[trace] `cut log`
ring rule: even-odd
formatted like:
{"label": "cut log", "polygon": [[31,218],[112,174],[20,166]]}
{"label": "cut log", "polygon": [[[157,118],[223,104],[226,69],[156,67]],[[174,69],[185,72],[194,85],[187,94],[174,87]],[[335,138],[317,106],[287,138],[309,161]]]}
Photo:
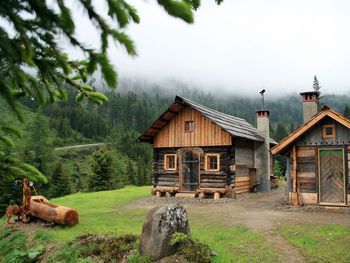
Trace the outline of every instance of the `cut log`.
{"label": "cut log", "polygon": [[29,211],[31,215],[49,221],[64,225],[69,225],[71,226],[77,224],[79,221],[79,215],[77,211],[71,208],[66,207],[57,205],[49,202],[45,197],[41,196],[32,196],[30,200],[30,207]]}

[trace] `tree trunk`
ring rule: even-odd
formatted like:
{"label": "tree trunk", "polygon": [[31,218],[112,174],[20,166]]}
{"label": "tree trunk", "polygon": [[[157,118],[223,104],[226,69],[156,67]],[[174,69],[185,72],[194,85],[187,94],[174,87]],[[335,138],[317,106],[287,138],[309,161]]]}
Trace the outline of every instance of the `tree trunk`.
{"label": "tree trunk", "polygon": [[36,217],[49,221],[64,225],[69,225],[71,226],[77,224],[79,221],[79,215],[77,211],[71,208],[66,207],[57,205],[49,202],[45,197],[41,196],[32,196],[30,202],[30,206],[29,210],[30,214]]}

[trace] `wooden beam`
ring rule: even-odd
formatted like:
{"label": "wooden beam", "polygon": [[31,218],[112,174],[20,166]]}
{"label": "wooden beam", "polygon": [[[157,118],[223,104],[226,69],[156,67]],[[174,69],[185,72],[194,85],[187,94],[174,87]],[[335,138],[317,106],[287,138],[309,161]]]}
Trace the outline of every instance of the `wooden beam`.
{"label": "wooden beam", "polygon": [[297,187],[296,181],[297,177],[297,156],[296,145],[293,145],[293,192],[297,192],[296,186]]}

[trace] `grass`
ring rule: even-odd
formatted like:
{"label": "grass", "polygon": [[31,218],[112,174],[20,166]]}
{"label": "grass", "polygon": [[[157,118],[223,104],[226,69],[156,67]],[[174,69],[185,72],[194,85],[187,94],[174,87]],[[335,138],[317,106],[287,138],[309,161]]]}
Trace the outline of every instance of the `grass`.
{"label": "grass", "polygon": [[[37,230],[29,241],[31,247],[37,247],[43,244],[55,244],[57,260],[63,262],[92,262],[89,258],[81,259],[77,250],[70,246],[70,242],[80,235],[88,233],[93,234],[121,235],[130,234],[139,236],[148,211],[145,207],[141,209],[129,205],[134,201],[150,196],[150,186],[143,187],[127,187],[118,190],[89,193],[79,193],[50,200],[54,203],[77,209],[80,215],[80,223],[72,227],[58,227],[51,229]],[[265,238],[262,233],[252,231],[243,226],[229,227],[224,227],[217,218],[207,218],[189,213],[191,232],[192,237],[208,244],[211,249],[217,253],[214,262],[279,262],[278,251]],[[350,227],[335,225],[300,224],[286,225],[277,229],[287,241],[300,249],[307,262],[350,262]],[[20,232],[10,232],[6,228],[0,232],[0,255],[12,254],[12,250],[29,252],[25,245],[28,241],[26,235]],[[147,262],[147,259],[142,259],[135,256],[132,262]]]}
{"label": "grass", "polygon": [[308,262],[350,262],[350,226],[330,225],[322,225],[301,223],[303,224],[283,226],[279,229],[285,239],[295,246],[301,249],[303,255]]}
{"label": "grass", "polygon": [[217,225],[211,225],[210,223],[205,226],[203,225],[191,224],[192,236],[199,239],[199,240],[208,244],[213,251],[218,254],[214,262],[279,262],[277,251],[273,248],[261,234],[251,231],[243,226],[228,228],[221,227]]}
{"label": "grass", "polygon": [[49,239],[56,241],[68,241],[73,239],[78,235],[85,233],[101,233],[114,232],[118,234],[134,234],[139,235],[141,232],[143,223],[147,214],[147,210],[143,209],[129,210],[124,208],[127,204],[138,199],[150,196],[150,186],[145,186],[143,187],[127,187],[118,190],[89,193],[78,193],[60,198],[49,200],[52,202],[57,204],[74,208],[78,210],[79,214],[79,224],[72,227],[62,227],[56,228],[49,232]]}
{"label": "grass", "polygon": [[[54,229],[48,232],[48,239],[54,241],[69,241],[73,239],[77,236],[84,233],[115,233],[119,235],[128,234],[140,235],[144,221],[148,213],[148,209],[131,209],[125,208],[129,203],[138,199],[150,196],[150,186],[143,187],[127,187],[119,190],[90,193],[79,193],[60,198],[49,200],[54,203],[75,208],[79,211],[80,217],[80,223],[72,228],[64,227]],[[201,218],[190,218],[192,236],[208,244],[218,255],[214,262],[278,262],[278,257],[277,252],[269,245],[262,235],[251,231],[242,226],[228,229],[220,226],[215,222],[199,219]]]}

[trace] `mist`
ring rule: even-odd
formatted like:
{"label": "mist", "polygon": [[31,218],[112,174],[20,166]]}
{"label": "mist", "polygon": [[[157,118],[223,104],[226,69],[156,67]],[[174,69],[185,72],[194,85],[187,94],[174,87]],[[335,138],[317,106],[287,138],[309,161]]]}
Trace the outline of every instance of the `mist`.
{"label": "mist", "polygon": [[[276,97],[311,90],[315,74],[318,78],[324,94],[350,94],[350,75],[348,71],[350,60],[350,36],[347,28],[350,23],[350,2],[345,0],[332,1],[332,0],[287,1],[269,0],[265,1],[251,0],[224,1],[220,6],[216,5],[213,0],[202,1],[202,5],[195,15],[195,23],[190,25],[171,17],[154,1],[129,0],[138,9],[141,20],[141,24],[129,26],[126,31],[135,41],[138,53],[136,58],[129,57],[123,49],[112,45],[109,49],[109,56],[118,71],[120,78],[143,79],[151,82],[168,83],[175,80],[206,91],[252,96],[256,94],[263,88],[267,90],[266,95]],[[88,19],[83,17],[78,7],[74,18],[79,20],[77,35],[92,47],[97,47],[99,43],[98,35]],[[67,46],[66,48],[72,57],[79,58],[81,54]],[[107,9],[96,0],[95,5],[101,10]]]}

